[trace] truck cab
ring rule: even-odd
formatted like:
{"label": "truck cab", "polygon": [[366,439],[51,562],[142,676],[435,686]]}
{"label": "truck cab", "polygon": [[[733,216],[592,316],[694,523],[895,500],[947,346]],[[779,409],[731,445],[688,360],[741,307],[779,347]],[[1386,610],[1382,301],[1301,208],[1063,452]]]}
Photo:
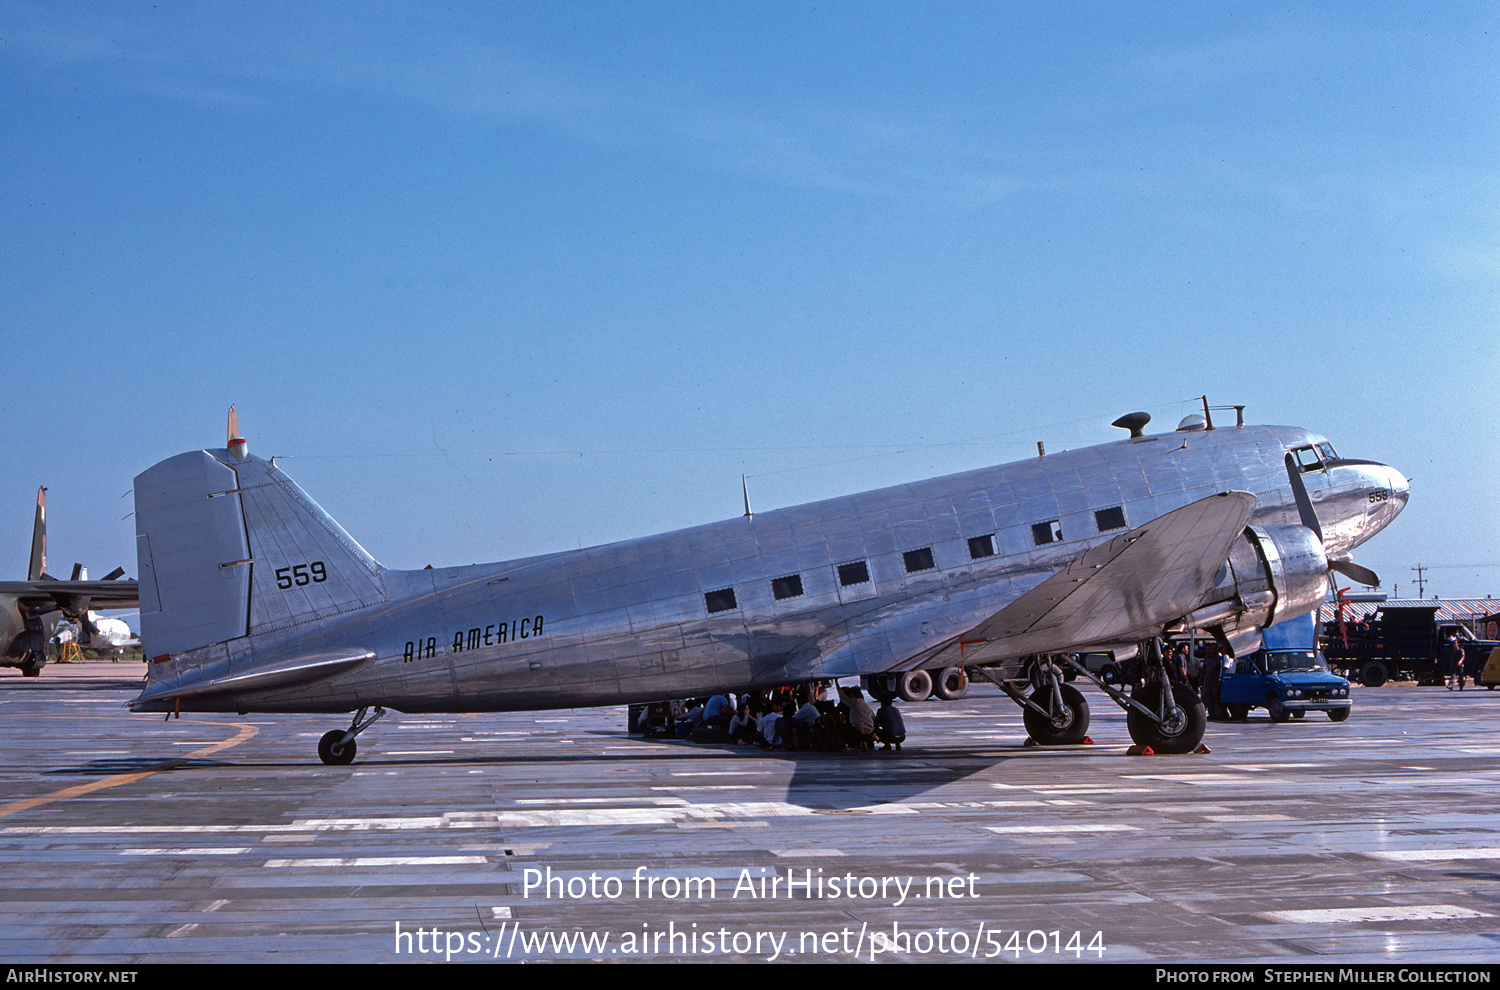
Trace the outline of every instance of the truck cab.
{"label": "truck cab", "polygon": [[1332,673],[1317,650],[1262,650],[1234,660],[1233,670],[1222,675],[1219,698],[1235,721],[1244,720],[1253,707],[1265,707],[1275,723],[1305,716],[1308,711],[1325,712],[1332,721],[1341,722],[1347,719],[1351,710],[1350,687],[1348,680]]}
{"label": "truck cab", "polygon": [[1350,681],[1332,672],[1316,645],[1316,618],[1309,614],[1278,623],[1264,631],[1262,649],[1231,661],[1221,676],[1219,699],[1234,720],[1243,721],[1253,707],[1265,707],[1275,723],[1303,717],[1309,711],[1324,711],[1332,721],[1341,722],[1347,719],[1351,710]]}

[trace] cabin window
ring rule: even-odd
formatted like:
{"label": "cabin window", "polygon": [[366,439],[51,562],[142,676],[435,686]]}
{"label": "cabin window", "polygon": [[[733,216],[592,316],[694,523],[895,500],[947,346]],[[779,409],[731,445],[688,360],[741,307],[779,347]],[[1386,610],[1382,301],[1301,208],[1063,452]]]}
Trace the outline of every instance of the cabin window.
{"label": "cabin window", "polygon": [[801,578],[799,574],[793,574],[771,580],[771,585],[774,598],[780,600],[802,596],[804,592]]}
{"label": "cabin window", "polygon": [[733,587],[705,593],[704,597],[707,610],[710,614],[736,609],[737,603]]}
{"label": "cabin window", "polygon": [[1040,546],[1062,541],[1063,537],[1060,520],[1053,520],[1041,523],[1034,524],[1031,528],[1035,545]]}
{"label": "cabin window", "polygon": [[1094,511],[1098,532],[1126,528],[1126,521],[1122,505]]}
{"label": "cabin window", "polygon": [[838,566],[838,575],[841,586],[845,587],[869,582],[870,578],[867,563],[863,560],[844,564]]}
{"label": "cabin window", "polygon": [[932,549],[928,547],[905,552],[903,556],[906,572],[911,573],[933,569],[935,565]]}
{"label": "cabin window", "polygon": [[995,555],[994,534],[971,538],[968,541],[968,548],[971,559],[978,559]]}

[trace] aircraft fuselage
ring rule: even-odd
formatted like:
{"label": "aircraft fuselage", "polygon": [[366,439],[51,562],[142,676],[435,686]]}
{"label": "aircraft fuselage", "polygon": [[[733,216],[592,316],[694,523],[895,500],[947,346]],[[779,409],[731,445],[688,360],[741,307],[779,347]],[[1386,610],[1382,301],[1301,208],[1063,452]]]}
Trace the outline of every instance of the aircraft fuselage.
{"label": "aircraft fuselage", "polygon": [[[253,543],[239,563],[254,567],[245,635],[159,659],[137,710],[332,712],[377,705],[408,712],[525,710],[645,701],[907,669],[1103,542],[1218,492],[1250,492],[1258,500],[1248,525],[1267,528],[1296,526],[1300,522],[1286,454],[1311,449],[1296,469],[1322,523],[1327,554],[1344,554],[1386,526],[1407,501],[1406,479],[1386,465],[1339,460],[1321,437],[1290,427],[1246,426],[1145,436],[586,549],[501,563],[398,571],[372,563],[368,588],[322,600],[314,594],[341,581],[337,564],[311,544],[301,557],[273,570]],[[336,673],[194,693],[188,686],[279,663],[300,653],[353,649],[369,656]],[[143,590],[142,640],[153,656],[151,605]],[[303,596],[312,596],[280,611],[276,596]],[[233,470],[235,462],[221,449],[207,454]],[[280,473],[251,456],[249,466]],[[152,563],[142,558],[143,586]]]}

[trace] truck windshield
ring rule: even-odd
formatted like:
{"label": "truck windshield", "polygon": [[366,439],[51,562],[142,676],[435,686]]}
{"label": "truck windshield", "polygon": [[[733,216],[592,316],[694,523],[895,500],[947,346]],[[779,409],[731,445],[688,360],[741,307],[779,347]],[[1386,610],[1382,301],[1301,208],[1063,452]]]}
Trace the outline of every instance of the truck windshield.
{"label": "truck windshield", "polygon": [[1270,653],[1265,655],[1269,673],[1276,673],[1298,671],[1328,671],[1326,664],[1316,651],[1289,651]]}

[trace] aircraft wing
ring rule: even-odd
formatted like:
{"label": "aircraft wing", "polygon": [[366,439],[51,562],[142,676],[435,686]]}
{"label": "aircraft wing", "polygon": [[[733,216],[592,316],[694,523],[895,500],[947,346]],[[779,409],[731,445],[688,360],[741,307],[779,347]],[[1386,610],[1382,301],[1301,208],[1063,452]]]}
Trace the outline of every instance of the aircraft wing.
{"label": "aircraft wing", "polygon": [[132,580],[86,581],[52,580],[17,582],[0,582],[0,595],[14,596],[25,605],[32,608],[52,602],[64,610],[86,609],[103,610],[133,608],[138,606],[138,583]]}
{"label": "aircraft wing", "polygon": [[1090,644],[1128,641],[1148,637],[1164,623],[1183,616],[1201,604],[1200,599],[1216,582],[1217,575],[1259,501],[1249,492],[1219,493],[1171,512],[1093,548],[989,618],[941,645],[916,664],[923,667],[961,663],[976,664],[1035,653],[1070,652]]}

